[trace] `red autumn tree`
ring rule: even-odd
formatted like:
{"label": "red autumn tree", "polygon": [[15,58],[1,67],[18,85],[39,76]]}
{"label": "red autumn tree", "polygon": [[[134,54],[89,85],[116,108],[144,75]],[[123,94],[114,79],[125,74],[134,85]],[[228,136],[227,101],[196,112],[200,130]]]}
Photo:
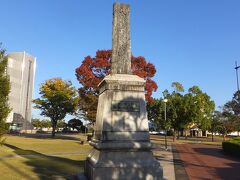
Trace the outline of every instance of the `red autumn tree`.
{"label": "red autumn tree", "polygon": [[[81,110],[87,112],[87,116],[91,121],[95,121],[96,115],[97,106],[98,98],[98,90],[97,86],[106,75],[110,74],[111,66],[111,50],[98,50],[95,57],[88,56],[84,58],[82,63],[76,70],[76,75],[79,82],[82,86],[79,90],[80,102],[80,106]],[[157,84],[151,78],[155,75],[156,71],[155,67],[152,63],[147,62],[145,58],[141,56],[137,57],[132,56],[131,58],[132,70],[133,74],[137,75],[142,78],[146,79],[145,91],[146,89],[146,94],[145,94],[147,102],[151,103],[153,100],[152,95],[153,91],[157,91]]]}

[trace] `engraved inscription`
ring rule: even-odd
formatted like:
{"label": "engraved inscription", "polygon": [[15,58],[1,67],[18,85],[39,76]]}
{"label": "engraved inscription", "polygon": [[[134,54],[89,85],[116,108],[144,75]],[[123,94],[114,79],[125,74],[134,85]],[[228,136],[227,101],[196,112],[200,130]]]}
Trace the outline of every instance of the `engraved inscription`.
{"label": "engraved inscription", "polygon": [[129,112],[139,112],[140,110],[140,103],[136,101],[113,101],[112,104],[112,111],[116,111]]}

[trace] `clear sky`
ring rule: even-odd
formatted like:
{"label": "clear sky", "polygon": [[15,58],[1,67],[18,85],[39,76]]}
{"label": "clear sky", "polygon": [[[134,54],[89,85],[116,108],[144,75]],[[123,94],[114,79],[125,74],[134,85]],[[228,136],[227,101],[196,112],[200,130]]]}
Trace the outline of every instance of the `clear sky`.
{"label": "clear sky", "polygon": [[[131,7],[131,40],[132,52],[134,56],[143,56],[149,61],[155,65],[157,72],[154,78],[158,85],[158,91],[154,93],[154,97],[161,97],[163,89],[171,89],[171,82],[176,81],[182,83],[186,90],[193,85],[197,85],[215,101],[216,107],[222,105],[227,101],[231,99],[233,94],[236,89],[236,77],[234,67],[235,61],[240,62],[240,0],[194,0],[133,0],[131,1],[116,1],[118,2],[129,3]],[[0,40],[8,52],[21,51],[26,51],[37,58],[37,67],[35,85],[35,98],[39,96],[39,84],[50,78],[59,77],[72,81],[75,86],[80,87],[75,76],[75,68],[80,65],[85,56],[89,55],[94,56],[97,49],[111,49],[112,23],[112,6],[115,1],[111,0],[89,0],[85,1],[75,0],[41,0],[37,1],[29,0],[0,0],[1,5],[0,16],[1,17]],[[36,110],[33,116],[37,116]]]}

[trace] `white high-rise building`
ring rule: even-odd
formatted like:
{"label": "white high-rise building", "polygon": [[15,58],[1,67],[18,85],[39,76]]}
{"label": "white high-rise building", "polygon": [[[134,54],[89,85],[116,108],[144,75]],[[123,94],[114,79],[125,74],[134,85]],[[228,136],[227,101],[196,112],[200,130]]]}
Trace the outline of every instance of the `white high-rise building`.
{"label": "white high-rise building", "polygon": [[9,95],[9,103],[12,110],[7,119],[7,123],[11,123],[11,128],[17,130],[27,130],[31,129],[32,109],[33,92],[34,88],[34,83],[36,64],[36,58],[25,52],[15,52],[7,54],[8,60],[7,73],[10,78],[11,87],[11,91]]}

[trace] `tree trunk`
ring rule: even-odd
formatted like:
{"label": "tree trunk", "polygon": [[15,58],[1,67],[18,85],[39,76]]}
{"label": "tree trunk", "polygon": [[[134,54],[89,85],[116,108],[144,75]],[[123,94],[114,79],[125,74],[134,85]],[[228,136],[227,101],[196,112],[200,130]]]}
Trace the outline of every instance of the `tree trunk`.
{"label": "tree trunk", "polygon": [[177,138],[179,141],[180,137],[180,133],[178,129],[178,133]]}
{"label": "tree trunk", "polygon": [[52,126],[52,138],[56,137],[55,136],[56,124],[57,123],[53,123]]}
{"label": "tree trunk", "polygon": [[226,138],[226,134],[223,134],[223,139],[225,142]]}
{"label": "tree trunk", "polygon": [[174,128],[173,135],[173,142],[177,141],[176,140],[176,130]]}
{"label": "tree trunk", "polygon": [[214,142],[213,131],[212,133],[212,142]]}
{"label": "tree trunk", "polygon": [[183,130],[185,131],[185,139],[187,139],[187,130]]}

